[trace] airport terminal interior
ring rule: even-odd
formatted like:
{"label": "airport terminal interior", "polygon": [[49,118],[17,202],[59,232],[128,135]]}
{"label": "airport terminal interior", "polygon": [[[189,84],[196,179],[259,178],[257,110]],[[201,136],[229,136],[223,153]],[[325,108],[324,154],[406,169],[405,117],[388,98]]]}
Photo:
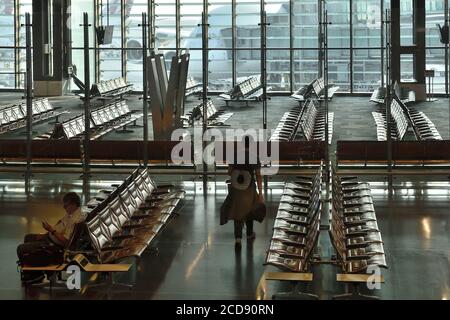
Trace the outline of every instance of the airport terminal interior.
{"label": "airport terminal interior", "polygon": [[0,0],[0,300],[152,299],[157,300],[330,300],[335,299],[450,300],[450,117],[449,0]]}

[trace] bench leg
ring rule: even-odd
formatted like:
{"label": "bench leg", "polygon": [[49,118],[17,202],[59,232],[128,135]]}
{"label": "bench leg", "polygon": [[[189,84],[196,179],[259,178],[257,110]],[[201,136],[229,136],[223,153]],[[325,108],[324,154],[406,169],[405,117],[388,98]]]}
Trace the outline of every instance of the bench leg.
{"label": "bench leg", "polygon": [[53,121],[48,122],[48,124],[55,124],[59,123],[59,116],[61,115],[57,115],[55,118],[55,120]]}
{"label": "bench leg", "polygon": [[292,291],[275,293],[272,297],[273,300],[319,300],[319,298],[317,295],[303,292],[300,291],[299,287],[300,283],[296,282],[291,283],[293,287]]}
{"label": "bench leg", "polygon": [[143,127],[143,125],[138,125],[137,123],[137,119],[133,121],[132,125],[129,125],[129,127],[138,128],[139,127]]}
{"label": "bench leg", "polygon": [[125,133],[131,133],[135,131],[133,130],[131,130],[127,129],[127,125],[126,125],[121,128],[123,129],[117,130],[116,129],[116,133],[122,134]]}
{"label": "bench leg", "polygon": [[125,289],[130,290],[134,287],[133,286],[132,284],[119,283],[114,281],[112,272],[108,272],[105,280],[99,283],[87,284],[84,286],[83,290],[86,291],[90,289],[96,288],[100,289],[105,288],[108,292],[115,289]]}
{"label": "bench leg", "polygon": [[362,294],[359,289],[359,287],[360,283],[352,283],[351,288],[351,292],[343,294],[333,296],[332,299],[335,300],[380,300],[380,298],[376,296],[366,295]]}

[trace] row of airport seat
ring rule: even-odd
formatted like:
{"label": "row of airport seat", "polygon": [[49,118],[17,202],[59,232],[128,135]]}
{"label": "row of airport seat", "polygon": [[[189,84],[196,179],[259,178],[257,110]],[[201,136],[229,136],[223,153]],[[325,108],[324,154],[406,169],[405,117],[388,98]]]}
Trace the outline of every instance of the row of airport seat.
{"label": "row of airport seat", "polygon": [[332,181],[332,214],[329,234],[337,254],[337,260],[341,267],[344,273],[359,274],[370,274],[368,268],[387,268],[386,258],[382,240],[381,233],[378,227],[375,210],[369,184],[358,181],[356,177],[340,177],[333,174]]}
{"label": "row of airport seat", "polygon": [[148,170],[144,170],[129,184],[102,210],[86,223],[91,245],[99,263],[114,263],[122,259],[130,257],[139,257],[167,223],[178,204],[184,197],[184,190],[158,190],[150,176]]}
{"label": "row of airport seat", "polygon": [[274,225],[272,237],[265,261],[265,265],[272,265],[284,271],[304,273],[308,271],[313,252],[319,237],[319,233],[321,210],[321,205],[322,165],[314,177],[298,177],[296,181],[287,183],[286,184],[280,203]]}
{"label": "row of airport seat", "polygon": [[185,96],[188,97],[192,95],[198,94],[202,92],[203,89],[202,85],[203,84],[198,82],[192,77],[188,77],[186,83],[186,91]]}
{"label": "row of airport seat", "polygon": [[442,140],[442,137],[436,128],[433,122],[421,111],[415,110],[410,108],[404,104],[400,101],[394,98],[393,105],[398,105],[398,108],[401,108],[411,124],[415,135],[417,140],[421,141],[426,140]]}
{"label": "row of airport seat", "polygon": [[[307,141],[319,140],[320,141],[326,141],[325,132],[326,119],[325,118],[325,112],[320,110],[316,107],[316,103],[312,100],[308,100],[305,104],[304,109],[305,107],[300,125],[302,129],[303,134]],[[332,139],[333,135],[334,113],[329,111],[328,116],[328,143],[331,144]]]}
{"label": "row of airport seat", "polygon": [[121,260],[132,257],[140,257],[145,250],[168,222],[178,204],[184,197],[184,191],[171,185],[157,186],[151,177],[147,169],[141,170],[137,169],[120,184],[112,185],[110,189],[101,190],[88,202],[87,206],[82,209],[85,214],[85,220],[75,225],[72,235],[64,249],[64,265],[34,267],[30,266],[21,266],[22,270],[31,270],[46,272],[51,286],[55,273],[61,273],[68,265],[82,261],[96,261],[90,265],[91,272],[110,273],[127,271],[130,265],[119,264]]}
{"label": "row of airport seat", "polygon": [[[0,107],[0,134],[13,131],[19,129],[26,127],[27,119],[27,106],[25,101],[20,103],[2,107]],[[65,113],[52,106],[47,98],[42,99],[34,99],[32,103],[32,118],[33,124],[59,117],[61,114]]]}
{"label": "row of airport seat", "polygon": [[[410,124],[411,125],[417,140],[421,141],[426,140],[442,140],[441,136],[434,124],[423,112],[411,109],[404,104],[395,94],[391,103],[391,114],[394,125],[391,134],[392,139],[401,141],[404,137]],[[371,112],[375,121],[377,129],[377,137],[378,141],[387,141],[387,126],[385,116],[385,114],[381,112]]]}
{"label": "row of airport seat", "polygon": [[293,141],[297,134],[302,115],[302,112],[304,108],[301,104],[298,106],[293,108],[288,112],[285,113],[279,122],[276,128],[272,133],[270,141]]}
{"label": "row of airport seat", "polygon": [[[143,114],[131,111],[126,101],[125,100],[121,100],[106,105],[94,110],[90,112],[91,128],[91,139],[95,140],[114,130],[125,129],[127,125],[136,124],[136,121],[142,118]],[[84,113],[73,118],[67,120],[61,123],[56,124],[53,133],[39,136],[38,138],[45,139],[51,138],[56,139],[82,139],[85,132],[85,124]]]}
{"label": "row of airport seat", "polygon": [[248,101],[258,101],[262,98],[263,90],[261,81],[261,76],[251,76],[247,78],[239,83],[228,92],[218,96],[225,102],[228,107],[230,101],[244,101],[248,105]]}
{"label": "row of airport seat", "polygon": [[123,77],[119,77],[113,79],[107,80],[103,80],[97,83],[92,85],[91,91],[91,95],[94,96],[106,97],[110,98],[112,97],[121,96],[132,91],[133,89],[133,85],[126,82]]}
{"label": "row of airport seat", "polygon": [[[277,267],[282,273],[266,272],[266,279],[296,282],[312,281],[311,264],[322,263],[321,257],[314,254],[318,241],[320,230],[327,230],[336,253],[330,260],[341,269],[341,273],[337,275],[336,280],[340,282],[352,283],[356,288],[361,283],[367,283],[373,275],[373,268],[387,268],[386,258],[380,232],[378,226],[369,184],[356,181],[354,177],[341,178],[333,174],[332,183],[331,220],[329,228],[320,225],[321,217],[321,195],[322,172],[321,168],[313,178],[302,177],[291,183],[286,183],[275,221],[273,234],[264,264]],[[289,298],[319,298],[314,295],[301,292],[297,289],[287,294]],[[377,298],[363,295],[358,292],[336,296],[332,298],[352,298],[355,294],[357,298]],[[381,276],[371,280],[381,283],[383,279],[380,273],[376,273]]]}
{"label": "row of airport seat", "polygon": [[[226,121],[230,119],[233,115],[233,113],[227,112],[223,110],[218,110],[215,106],[211,100],[208,100],[206,105],[207,125],[210,126],[220,126],[224,125]],[[187,114],[186,114],[185,118],[188,122],[187,126],[192,126],[195,124],[202,123],[205,108],[202,101],[200,104],[193,108],[193,110]]]}
{"label": "row of airport seat", "polygon": [[[406,88],[401,88],[398,83],[399,82],[395,82],[394,85],[394,90],[395,94],[401,101],[401,102],[405,104],[412,103],[416,102],[416,98],[415,93],[413,90]],[[384,87],[380,87],[376,89],[375,89],[371,96],[370,101],[379,104],[385,104],[386,102],[386,88]]]}
{"label": "row of airport seat", "polygon": [[[399,104],[394,100],[393,100],[391,104],[391,117],[393,125],[391,132],[391,139],[402,141],[408,129],[408,120]],[[377,130],[377,137],[378,141],[387,141],[387,124],[385,116],[385,113],[379,112],[372,112],[372,115],[376,124]]]}
{"label": "row of airport seat", "polygon": [[[301,103],[309,99],[313,99],[324,100],[325,98],[325,88],[324,79],[321,77],[313,80],[311,82],[297,90],[294,94],[291,95],[291,98]],[[333,84],[329,84],[327,87],[328,93],[328,99],[331,100],[334,96],[334,95],[339,89],[339,87]]]}

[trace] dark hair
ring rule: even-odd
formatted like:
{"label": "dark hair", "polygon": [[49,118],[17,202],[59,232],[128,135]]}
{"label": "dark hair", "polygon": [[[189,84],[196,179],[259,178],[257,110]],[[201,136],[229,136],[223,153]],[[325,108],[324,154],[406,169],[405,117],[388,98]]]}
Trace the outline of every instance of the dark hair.
{"label": "dark hair", "polygon": [[70,193],[65,194],[63,198],[63,202],[66,203],[68,203],[67,202],[75,205],[78,207],[80,207],[81,203],[81,200],[77,193],[73,192],[68,192]]}

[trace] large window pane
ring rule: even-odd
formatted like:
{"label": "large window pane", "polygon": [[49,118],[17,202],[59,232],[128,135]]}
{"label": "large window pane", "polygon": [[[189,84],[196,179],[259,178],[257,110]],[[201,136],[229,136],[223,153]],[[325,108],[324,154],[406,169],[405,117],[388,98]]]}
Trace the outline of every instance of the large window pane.
{"label": "large window pane", "polygon": [[100,65],[100,80],[107,80],[123,76],[122,75],[121,60],[121,49],[113,50],[102,49],[99,53]]}
{"label": "large window pane", "polygon": [[260,48],[260,26],[257,25],[260,23],[260,0],[245,0],[243,1],[237,1],[236,10],[237,43],[237,48]]}
{"label": "large window pane", "polygon": [[[433,93],[445,93],[445,49],[436,48],[434,49],[426,49],[426,56],[427,57],[426,64],[426,70],[435,70],[435,76],[433,80],[434,84],[432,89]],[[428,89],[428,81],[427,83],[427,91]]]}
{"label": "large window pane", "polygon": [[[9,0],[7,1],[3,1],[2,5],[0,5],[0,47],[14,47],[14,1]],[[15,88],[15,74],[14,76],[15,68],[15,54],[13,49],[0,48],[0,88]]]}
{"label": "large window pane", "polygon": [[[76,67],[77,75],[80,80],[84,82],[84,53],[82,48],[84,47],[84,37],[83,26],[79,26],[83,24],[83,12],[87,12],[89,23],[91,24],[89,36],[89,43],[90,47],[94,47],[95,41],[95,31],[93,27],[94,23],[94,6],[93,1],[85,0],[73,1],[70,10],[71,16],[70,18],[72,34],[72,44],[73,48],[72,53],[72,62]],[[90,82],[94,84],[95,78],[95,74],[94,51],[90,50]],[[78,90],[78,88],[73,84],[71,89]]]}
{"label": "large window pane", "polygon": [[350,50],[329,50],[328,57],[329,64],[328,62],[329,73],[328,71],[329,79],[329,83],[337,84],[340,88],[339,92],[340,91],[350,91],[350,73],[349,66],[350,68],[349,54]]}
{"label": "large window pane", "polygon": [[176,8],[174,0],[156,0],[155,13],[156,16],[155,21],[156,27],[155,44],[156,48],[176,48]]}
{"label": "large window pane", "polygon": [[327,1],[327,5],[326,7],[328,14],[328,21],[332,24],[328,26],[328,48],[350,48],[350,1],[335,0],[333,1]]}
{"label": "large window pane", "polygon": [[381,85],[381,63],[380,50],[376,49],[364,50],[354,50],[353,55],[353,88],[354,92],[371,92],[377,88]]}
{"label": "large window pane", "polygon": [[203,4],[202,0],[181,0],[180,15],[180,38],[181,42],[180,46],[188,48],[202,48],[202,27],[197,25],[201,23],[202,18]]}
{"label": "large window pane", "polygon": [[10,0],[2,0],[0,6],[0,47],[9,46],[7,47],[12,47],[15,45],[14,40],[14,1]]}
{"label": "large window pane", "polygon": [[209,89],[212,91],[225,91],[229,90],[232,86],[232,54],[231,50],[214,50],[209,53],[209,58],[210,62],[209,67]]}
{"label": "large window pane", "polygon": [[445,46],[440,43],[439,28],[438,30],[437,24],[443,25],[445,20],[444,13],[445,12],[444,5],[444,0],[435,0],[431,1],[425,1],[426,15],[426,46]]}
{"label": "large window pane", "polygon": [[[134,1],[126,3],[125,12],[125,21],[126,53],[126,75],[127,81],[133,84],[135,90],[143,90],[143,75],[142,69],[143,65],[142,56],[142,50],[141,50],[143,41],[142,36],[142,27],[138,26],[142,23],[142,13],[147,13],[148,9],[147,0],[134,0]],[[150,17],[147,16],[147,22],[149,22]]]}
{"label": "large window pane", "polygon": [[232,12],[231,1],[217,0],[211,0],[208,13],[209,15],[208,19],[209,27],[209,48],[232,48]]}
{"label": "large window pane", "polygon": [[[107,80],[122,76],[122,52],[120,49],[122,48],[121,23],[121,0],[110,0],[108,1],[99,1],[99,13],[100,11],[99,24],[102,26],[113,26],[113,36],[111,44],[99,45],[100,50],[99,55],[99,69],[100,71],[99,80]],[[117,50],[106,50],[106,48],[115,49]]]}
{"label": "large window pane", "polygon": [[271,87],[270,90],[273,91],[290,91],[290,55],[288,50],[269,50],[267,53],[267,85]]}
{"label": "large window pane", "polygon": [[293,0],[293,27],[294,47],[299,48],[318,48],[318,31],[319,33],[318,24],[318,0]]}
{"label": "large window pane", "polygon": [[381,15],[380,0],[354,0],[353,3],[353,47],[381,47]]}
{"label": "large window pane", "polygon": [[237,77],[239,81],[241,77],[242,78],[247,77],[253,75],[261,75],[261,68],[260,51],[256,49],[254,50],[239,50],[237,53],[238,57],[237,62]]}
{"label": "large window pane", "polygon": [[400,42],[401,46],[409,46],[414,45],[413,30],[413,0],[400,0]]}
{"label": "large window pane", "polygon": [[292,65],[293,73],[293,80],[294,78],[293,90],[295,91],[301,87],[309,83],[313,80],[318,77],[318,50],[296,50],[294,52],[293,67]]}
{"label": "large window pane", "polygon": [[285,0],[271,0],[266,2],[265,8],[267,15],[267,22],[270,24],[267,28],[267,46],[274,48],[281,47],[288,48],[290,44],[289,11],[289,1]]}
{"label": "large window pane", "polygon": [[14,53],[14,49],[0,49],[0,88],[15,88],[15,68]]}
{"label": "large window pane", "polygon": [[19,44],[20,46],[24,46],[26,45],[25,32],[25,27],[21,25],[25,24],[25,13],[30,13],[31,15],[31,20],[32,18],[32,0],[19,0],[19,4],[18,8],[19,12],[18,11],[19,17]]}
{"label": "large window pane", "polygon": [[[77,76],[80,80],[84,82],[84,50],[82,49],[73,49],[72,52],[72,63],[76,66],[77,72]],[[93,83],[95,82],[94,54],[94,50],[90,50],[90,82]],[[73,90],[78,90],[78,89],[75,85],[71,85]]]}
{"label": "large window pane", "polygon": [[82,0],[78,1],[72,1],[72,3],[69,11],[70,13],[70,22],[72,33],[72,48],[82,48],[84,45],[84,33],[83,31],[84,27],[82,26],[83,22],[83,13],[86,12],[88,13],[89,24],[91,24],[89,37],[89,41],[90,47],[93,47],[95,42],[94,16],[94,6],[93,1],[89,0]]}

